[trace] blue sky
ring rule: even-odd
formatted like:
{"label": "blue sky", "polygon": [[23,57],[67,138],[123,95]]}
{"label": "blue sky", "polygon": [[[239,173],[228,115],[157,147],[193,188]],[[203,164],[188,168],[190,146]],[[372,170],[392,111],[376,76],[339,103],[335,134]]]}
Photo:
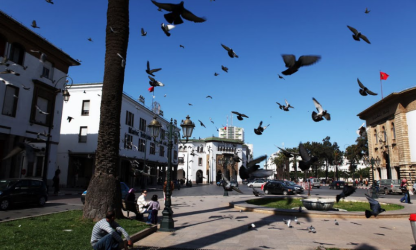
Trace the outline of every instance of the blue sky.
{"label": "blue sky", "polygon": [[[339,144],[342,151],[349,144],[353,144],[357,136],[355,131],[363,122],[356,115],[381,99],[379,71],[387,72],[390,76],[383,84],[383,96],[416,86],[414,74],[416,53],[415,9],[416,1],[359,0],[345,1],[322,0],[274,1],[270,0],[252,1],[245,0],[185,1],[185,7],[196,15],[206,17],[207,21],[203,23],[193,23],[186,21],[172,30],[170,38],[166,36],[160,28],[161,23],[167,23],[162,14],[150,0],[130,0],[130,34],[125,75],[124,91],[134,97],[145,96],[147,107],[151,104],[152,95],[147,91],[149,87],[145,62],[149,60],[152,68],[162,68],[154,77],[166,85],[155,90],[155,101],[159,102],[166,118],[173,118],[180,121],[189,114],[197,126],[192,136],[204,138],[218,135],[215,126],[227,125],[227,115],[230,123],[231,111],[238,111],[250,117],[241,122],[234,117],[232,125],[245,128],[245,142],[254,144],[254,156],[276,152],[276,146],[295,147],[301,142],[320,141],[327,136]],[[104,69],[105,36],[107,1],[101,0],[55,0],[53,5],[43,0],[15,0],[2,2],[0,9],[28,27],[34,19],[41,28],[33,30],[76,59],[82,60],[81,66],[71,67],[69,73],[76,83],[102,82]],[[317,64],[302,68],[296,73],[281,80],[276,75],[285,69],[281,54],[308,55],[319,55],[323,57]],[[311,97],[316,98],[332,116],[331,121],[314,122],[311,118],[311,112],[315,110]],[[354,27],[368,37],[371,44],[354,41],[347,25]],[[371,90],[380,95],[363,97],[358,92],[357,77]],[[295,108],[288,112],[281,111],[275,102],[283,103],[286,98]],[[253,132],[261,120],[264,125],[271,124],[260,137]],[[234,49],[240,58],[230,58],[222,47],[221,43]],[[146,38],[139,35],[142,27],[148,32]],[[229,67],[229,74],[221,70],[221,65]],[[199,126],[198,120],[203,121],[207,128]],[[179,3],[179,1],[166,1],[166,3]],[[369,14],[364,13],[366,7],[370,10]],[[211,95],[213,99],[207,99],[206,95]],[[221,75],[214,77],[215,71]],[[209,121],[210,116],[215,124]],[[179,47],[182,43],[185,49]],[[87,41],[91,37],[93,42]]]}

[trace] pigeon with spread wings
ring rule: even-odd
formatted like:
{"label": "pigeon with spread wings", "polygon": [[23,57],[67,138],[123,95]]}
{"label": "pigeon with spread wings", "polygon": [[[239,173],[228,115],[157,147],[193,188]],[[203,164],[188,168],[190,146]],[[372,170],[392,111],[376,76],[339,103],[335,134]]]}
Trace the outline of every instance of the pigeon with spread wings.
{"label": "pigeon with spread wings", "polygon": [[347,26],[354,34],[352,36],[354,40],[359,41],[360,41],[360,38],[369,44],[371,44],[367,37],[362,34],[356,30],[356,29],[352,27],[347,25]]}
{"label": "pigeon with spread wings", "polygon": [[256,127],[254,130],[255,134],[259,135],[263,135],[262,134],[264,131],[270,124],[266,126],[263,127],[262,125],[263,123],[261,120],[260,123],[257,129]]}
{"label": "pigeon with spread wings", "polygon": [[378,95],[378,94],[371,91],[361,83],[361,82],[357,77],[357,81],[360,87],[359,92],[362,96],[367,96],[368,94],[373,95]]}
{"label": "pigeon with spread wings", "polygon": [[222,174],[222,178],[223,180],[222,185],[224,190],[229,191],[235,191],[242,194],[244,193],[235,185],[239,185],[237,184],[232,183],[223,175],[225,174]]}
{"label": "pigeon with spread wings", "polygon": [[359,128],[356,132],[358,136],[363,137],[365,137],[367,132],[365,126],[364,127],[365,123],[365,121]]}
{"label": "pigeon with spread wings", "polygon": [[312,119],[316,122],[322,121],[323,120],[323,116],[326,120],[330,121],[331,117],[329,113],[325,110],[323,109],[321,104],[314,98],[312,98],[313,100],[313,102],[318,112],[317,114],[314,110],[312,113]]}
{"label": "pigeon with spread wings", "polygon": [[165,25],[163,22],[161,25],[161,27],[165,34],[169,37],[171,34],[168,32],[172,29],[176,27],[173,25],[168,25],[170,24]]}
{"label": "pigeon with spread wings", "polygon": [[146,36],[147,34],[147,33],[142,27],[141,29],[141,36]]}
{"label": "pigeon with spread wings", "polygon": [[148,60],[147,63],[147,67],[145,71],[146,71],[146,73],[154,77],[156,75],[152,74],[159,71],[163,68],[150,69],[150,64]]}
{"label": "pigeon with spread wings", "polygon": [[302,143],[300,143],[299,146],[299,153],[302,159],[303,160],[299,161],[299,168],[303,171],[309,170],[310,166],[316,162],[317,160],[318,162],[318,158],[314,156],[311,157],[307,151]]}
{"label": "pigeon with spread wings", "polygon": [[244,114],[234,111],[232,111],[232,113],[237,115],[237,119],[239,120],[243,120],[243,117],[248,118],[250,118]]}
{"label": "pigeon with spread wings", "polygon": [[183,22],[182,17],[186,20],[191,21],[197,23],[201,23],[206,21],[206,18],[202,18],[195,15],[191,12],[188,10],[184,8],[184,3],[182,0],[179,4],[163,3],[159,3],[153,0],[152,1],[152,3],[156,5],[159,8],[167,11],[171,13],[169,13],[164,15],[165,18],[167,22],[175,24],[175,25],[182,24]]}
{"label": "pigeon with spread wings", "polygon": [[156,80],[150,76],[147,77],[150,79],[149,84],[154,87],[159,87],[157,86],[163,87],[164,85],[164,84]]}
{"label": "pigeon with spread wings", "polygon": [[281,103],[276,102],[279,106],[279,108],[285,111],[289,111],[289,108],[295,108],[289,104],[287,100],[285,100],[286,106],[284,105],[279,104]]}
{"label": "pigeon with spread wings", "polygon": [[273,170],[269,170],[259,169],[261,165],[256,165],[268,157],[266,156],[268,155],[263,155],[259,157],[258,157],[247,163],[247,167],[246,167],[242,165],[239,170],[239,174],[241,179],[258,178],[266,178],[272,175],[273,174]]}
{"label": "pigeon with spread wings", "polygon": [[298,154],[300,153],[290,152],[288,151],[279,147],[276,148],[279,148],[285,157],[290,158],[296,156],[300,155]]}
{"label": "pigeon with spread wings", "polygon": [[337,204],[342,197],[344,200],[344,198],[349,196],[353,194],[356,190],[356,188],[352,186],[345,185],[343,188],[342,192],[338,195],[336,195],[336,198]]}
{"label": "pigeon with spread wings", "polygon": [[366,197],[370,204],[370,207],[371,211],[367,210],[365,210],[365,214],[366,218],[370,218],[373,214],[375,217],[379,214],[386,211],[385,209],[382,209],[378,201],[370,197],[369,195],[365,194]]}
{"label": "pigeon with spread wings", "polygon": [[206,127],[201,120],[197,120],[200,122],[200,125],[206,128]]}
{"label": "pigeon with spread wings", "polygon": [[227,49],[228,55],[232,58],[238,58],[238,56],[234,51],[234,50],[222,44],[221,45],[226,51]]}
{"label": "pigeon with spread wings", "polygon": [[288,69],[282,72],[283,75],[290,75],[298,71],[300,67],[307,66],[314,64],[320,60],[322,58],[319,56],[312,55],[304,56],[300,56],[297,61],[296,58],[293,54],[283,54],[282,57],[284,61],[285,65]]}

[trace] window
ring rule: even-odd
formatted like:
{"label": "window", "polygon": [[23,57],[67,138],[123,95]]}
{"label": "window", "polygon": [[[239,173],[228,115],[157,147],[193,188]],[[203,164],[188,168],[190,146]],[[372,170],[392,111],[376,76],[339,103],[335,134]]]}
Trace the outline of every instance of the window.
{"label": "window", "polygon": [[392,125],[392,129],[393,139],[396,139],[395,127],[394,123],[390,124]]}
{"label": "window", "polygon": [[90,100],[83,100],[82,107],[82,111],[81,115],[84,116],[89,116],[90,104]]}
{"label": "window", "polygon": [[125,134],[124,144],[124,148],[131,149],[132,149],[133,136],[129,134]]}
{"label": "window", "polygon": [[151,142],[150,145],[150,153],[151,155],[155,155],[155,143]]}
{"label": "window", "polygon": [[164,129],[160,129],[160,139],[163,140],[165,139],[165,133],[166,133]]}
{"label": "window", "polygon": [[82,143],[86,143],[87,141],[87,132],[88,134],[87,126],[82,126],[80,127],[79,138],[79,142]]}
{"label": "window", "polygon": [[134,114],[128,111],[126,111],[126,125],[133,127],[134,125]]}
{"label": "window", "polygon": [[[41,110],[37,110],[36,114],[35,115],[35,120],[37,123],[46,124],[49,119],[47,119],[50,114],[48,111],[49,102],[50,101],[41,97],[39,97],[38,96],[36,106]],[[46,112],[49,114],[40,113],[42,112]]]}
{"label": "window", "polygon": [[377,131],[375,128],[374,133],[375,142],[376,146],[378,144],[377,140],[378,141],[377,135]]}
{"label": "window", "polygon": [[142,118],[140,118],[140,125],[139,130],[145,132],[146,132],[146,120]]}
{"label": "window", "polygon": [[175,150],[174,149],[173,156],[174,160],[177,160],[178,156],[178,152]]}
{"label": "window", "polygon": [[53,72],[53,66],[51,62],[47,61],[46,60],[43,64],[43,67],[41,77],[44,77],[48,79],[52,79],[53,77],[52,70]]}
{"label": "window", "polygon": [[23,63],[25,51],[22,45],[21,45],[17,43],[13,43],[11,46],[9,57],[9,59],[17,64],[22,65],[23,67]]}
{"label": "window", "polygon": [[198,165],[201,166],[202,166],[202,159],[200,156],[198,159]]}
{"label": "window", "polygon": [[165,149],[163,145],[160,145],[159,150],[159,156],[164,157],[165,153]]}
{"label": "window", "polygon": [[184,164],[184,157],[179,157],[178,159],[178,163],[181,165]]}
{"label": "window", "polygon": [[138,151],[143,152],[145,152],[146,146],[146,141],[143,139],[139,139]]}
{"label": "window", "polygon": [[[34,86],[35,84],[33,95],[32,103],[32,107],[30,121],[31,123],[35,123],[40,125],[49,126],[53,119],[54,110],[56,93],[56,89],[38,80],[33,80]],[[42,113],[38,110],[36,106],[38,106],[41,111],[48,113],[46,114]]]}
{"label": "window", "polygon": [[6,51],[7,39],[1,35],[0,36],[0,56],[4,57],[6,53],[5,53]]}
{"label": "window", "polygon": [[19,93],[19,88],[18,88],[14,86],[7,85],[6,87],[4,99],[3,103],[3,107],[2,114],[5,115],[15,117],[16,113],[18,99]]}

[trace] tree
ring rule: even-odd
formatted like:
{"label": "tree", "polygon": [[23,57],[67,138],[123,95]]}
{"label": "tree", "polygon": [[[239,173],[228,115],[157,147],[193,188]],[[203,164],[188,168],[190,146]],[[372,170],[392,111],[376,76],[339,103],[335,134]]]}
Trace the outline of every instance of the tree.
{"label": "tree", "polygon": [[[106,43],[105,66],[100,114],[100,119],[98,137],[98,143],[96,153],[95,172],[90,182],[83,211],[83,217],[98,220],[105,217],[105,213],[111,209],[115,209],[117,218],[122,217],[121,206],[121,187],[118,179],[119,155],[120,129],[120,117],[125,68],[122,64],[126,61],[129,33],[129,0],[108,0],[106,35]],[[112,33],[111,28],[117,31],[117,33]],[[125,59],[120,59],[119,54]]]}
{"label": "tree", "polygon": [[276,169],[280,170],[278,172],[279,178],[284,178],[284,166],[286,163],[287,159],[280,151],[277,156],[273,158],[273,161],[276,166]]}

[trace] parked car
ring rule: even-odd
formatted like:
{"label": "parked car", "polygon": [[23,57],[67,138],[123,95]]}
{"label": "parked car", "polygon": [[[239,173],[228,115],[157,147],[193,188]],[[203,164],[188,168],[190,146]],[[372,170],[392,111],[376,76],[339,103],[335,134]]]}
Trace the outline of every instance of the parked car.
{"label": "parked car", "polygon": [[320,188],[321,184],[321,182],[319,178],[311,178],[307,179],[309,180],[312,187],[313,188]]}
{"label": "parked car", "polygon": [[297,194],[298,193],[302,193],[304,192],[304,188],[301,186],[292,181],[284,181],[286,185],[291,186],[293,186]]}
{"label": "parked car", "polygon": [[294,194],[295,192],[294,188],[290,186],[288,186],[284,183],[280,181],[268,181],[264,186],[263,190],[265,194],[284,194],[282,195]]}
{"label": "parked car", "polygon": [[255,180],[247,184],[248,187],[255,187],[259,188],[267,181],[263,179],[258,179],[256,180]]}
{"label": "parked car", "polygon": [[47,187],[42,179],[22,178],[14,178],[12,179],[6,179],[0,180],[0,209],[5,210],[9,209],[13,204],[21,204],[36,203],[40,206],[44,206],[48,199]]}
{"label": "parked car", "polygon": [[329,189],[343,189],[345,185],[345,182],[343,181],[334,181],[330,184],[329,185]]}
{"label": "parked car", "polygon": [[382,179],[380,180],[379,181],[379,192],[384,194],[395,193],[401,194],[402,192],[401,188],[400,190],[401,181],[397,179]]}
{"label": "parked car", "polygon": [[[126,183],[122,182],[120,182],[121,187],[122,199],[124,199],[128,193],[129,189],[130,189],[127,185]],[[87,192],[87,190],[82,193],[81,198],[82,204],[85,204],[85,199]]]}

